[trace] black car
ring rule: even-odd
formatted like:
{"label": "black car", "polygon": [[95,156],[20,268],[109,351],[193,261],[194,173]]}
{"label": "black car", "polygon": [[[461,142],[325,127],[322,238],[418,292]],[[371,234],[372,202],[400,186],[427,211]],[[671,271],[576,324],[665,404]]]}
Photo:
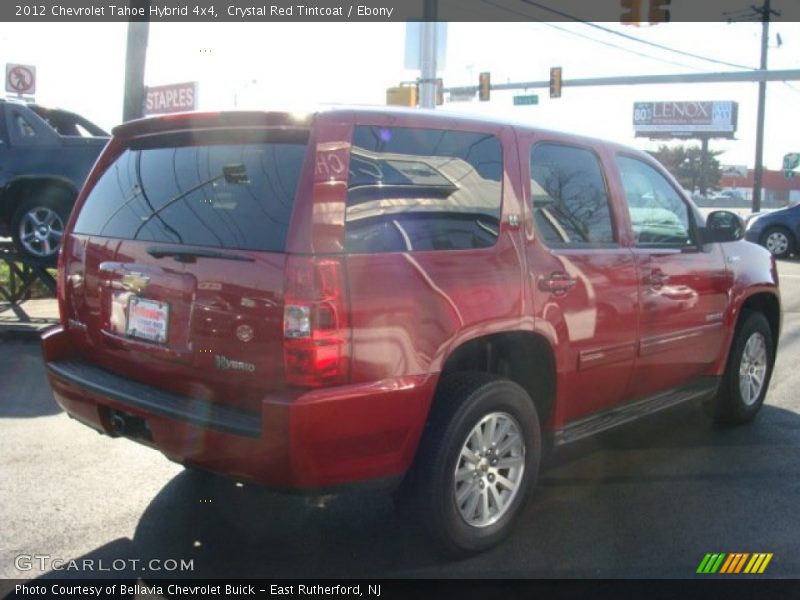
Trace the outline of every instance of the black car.
{"label": "black car", "polygon": [[51,265],[55,263],[65,225],[80,188],[100,152],[109,140],[109,134],[86,119],[68,111],[46,108],[38,105],[0,99],[0,237],[11,237],[18,251],[28,259],[44,265]]}
{"label": "black car", "polygon": [[776,258],[784,258],[799,251],[798,244],[800,237],[800,205],[794,205],[789,207],[769,212],[756,213],[748,218],[745,238],[749,241],[765,246]]}

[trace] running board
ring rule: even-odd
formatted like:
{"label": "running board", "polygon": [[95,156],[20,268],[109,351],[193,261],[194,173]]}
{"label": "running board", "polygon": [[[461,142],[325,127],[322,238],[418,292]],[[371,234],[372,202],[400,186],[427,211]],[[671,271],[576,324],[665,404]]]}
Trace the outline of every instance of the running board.
{"label": "running board", "polygon": [[554,432],[555,445],[562,445],[576,441],[682,403],[702,398],[711,397],[716,393],[720,379],[716,377],[707,377],[695,381],[689,385],[664,392],[577,420]]}

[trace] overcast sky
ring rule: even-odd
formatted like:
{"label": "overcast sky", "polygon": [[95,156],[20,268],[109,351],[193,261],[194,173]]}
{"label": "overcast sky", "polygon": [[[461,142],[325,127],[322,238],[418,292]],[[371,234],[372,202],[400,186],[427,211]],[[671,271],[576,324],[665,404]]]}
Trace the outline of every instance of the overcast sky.
{"label": "overcast sky", "polygon": [[[330,24],[212,23],[206,24],[152,23],[145,83],[150,85],[197,80],[200,110],[232,108],[294,108],[321,103],[384,104],[386,87],[417,78],[418,72],[404,69],[405,23]],[[475,85],[480,71],[490,71],[493,83],[548,79],[550,66],[563,66],[563,79],[620,75],[716,72],[758,67],[761,26],[755,23],[671,23],[648,27],[627,27],[612,23],[598,24],[611,32],[583,23],[450,23],[447,32],[446,65],[439,71],[447,86]],[[0,23],[0,55],[7,61],[37,66],[37,102],[74,110],[108,129],[121,121],[126,24]],[[493,92],[491,102],[447,103],[445,110],[489,114],[609,139],[644,148],[654,148],[654,143],[633,137],[632,112],[634,101],[683,100],[732,100],[740,103],[737,141],[712,140],[711,148],[726,151],[720,158],[724,164],[754,164],[757,83],[565,88],[561,99],[550,99],[546,89],[529,91],[539,95],[538,106],[513,107],[512,96],[523,92]],[[784,153],[800,150],[800,81],[769,83],[764,160],[768,168],[779,169]],[[776,23],[771,28],[769,63],[770,69],[800,69],[800,23]],[[624,38],[619,33],[709,59],[705,60]]]}

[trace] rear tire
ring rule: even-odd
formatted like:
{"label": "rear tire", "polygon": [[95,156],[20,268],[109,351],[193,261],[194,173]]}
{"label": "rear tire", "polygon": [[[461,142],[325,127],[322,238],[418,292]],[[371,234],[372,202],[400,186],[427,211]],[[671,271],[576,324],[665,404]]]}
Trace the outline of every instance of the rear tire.
{"label": "rear tire", "polygon": [[762,406],[769,384],[774,362],[774,349],[771,330],[768,322],[763,313],[745,310],[740,317],[725,371],[717,394],[710,406],[712,416],[716,422],[724,424],[740,424],[752,421]]}
{"label": "rear tire", "polygon": [[68,190],[56,187],[39,190],[21,202],[14,212],[10,223],[13,243],[19,252],[36,263],[46,266],[55,265],[64,233],[65,226],[74,202],[74,196]]}
{"label": "rear tire", "polygon": [[541,437],[539,421],[534,405],[528,394],[516,383],[485,373],[461,373],[450,376],[440,384],[432,414],[421,443],[414,469],[395,496],[403,505],[403,499],[410,499],[407,508],[413,508],[413,516],[424,524],[443,550],[453,556],[464,556],[486,550],[496,545],[511,533],[515,520],[526,503],[537,477],[541,456]]}

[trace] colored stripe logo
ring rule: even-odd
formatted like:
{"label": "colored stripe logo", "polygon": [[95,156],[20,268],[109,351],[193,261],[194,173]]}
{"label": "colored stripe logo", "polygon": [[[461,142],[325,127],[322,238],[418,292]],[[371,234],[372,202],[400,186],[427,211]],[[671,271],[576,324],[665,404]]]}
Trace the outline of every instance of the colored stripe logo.
{"label": "colored stripe logo", "polygon": [[707,553],[704,557],[697,569],[696,573],[701,574],[762,574],[773,557],[773,553]]}

